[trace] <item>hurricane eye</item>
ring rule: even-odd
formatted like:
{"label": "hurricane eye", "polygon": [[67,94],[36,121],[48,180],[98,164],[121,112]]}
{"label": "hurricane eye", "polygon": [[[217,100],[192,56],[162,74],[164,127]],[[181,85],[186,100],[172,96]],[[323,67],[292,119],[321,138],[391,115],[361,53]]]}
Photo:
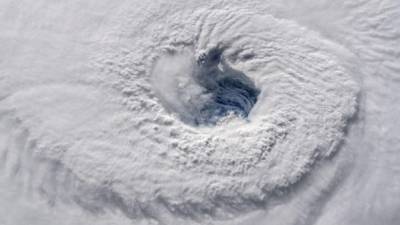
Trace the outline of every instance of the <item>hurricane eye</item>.
{"label": "hurricane eye", "polygon": [[[191,57],[168,56],[157,63],[155,67],[153,77],[158,77],[153,84],[158,91],[160,98],[164,104],[164,107],[178,115],[183,122],[193,125],[214,125],[220,120],[228,115],[232,114],[245,119],[248,117],[252,107],[256,104],[258,96],[260,92],[252,80],[242,72],[233,68],[227,63],[222,55],[223,51],[218,48],[211,49],[196,59],[192,57],[191,63],[185,59]],[[163,67],[172,64],[187,64],[190,66],[178,66],[175,70],[171,71]],[[165,59],[169,63],[164,63]],[[163,83],[162,88],[159,83]],[[166,88],[169,92],[164,91]]]}
{"label": "hurricane eye", "polygon": [[199,66],[195,68],[193,74],[196,79],[197,83],[201,85],[205,92],[211,96],[209,100],[202,106],[195,119],[197,123],[210,124],[216,123],[220,118],[232,113],[243,118],[247,118],[252,108],[257,101],[257,98],[260,92],[256,87],[253,81],[242,72],[234,69],[227,64],[221,56],[222,52],[214,49],[209,52],[209,58],[210,63],[198,64]]}

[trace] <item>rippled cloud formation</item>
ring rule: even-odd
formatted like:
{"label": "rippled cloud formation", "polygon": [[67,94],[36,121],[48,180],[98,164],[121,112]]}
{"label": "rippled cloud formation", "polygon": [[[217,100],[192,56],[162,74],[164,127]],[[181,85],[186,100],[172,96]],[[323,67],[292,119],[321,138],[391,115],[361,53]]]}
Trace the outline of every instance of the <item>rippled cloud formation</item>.
{"label": "rippled cloud formation", "polygon": [[0,0],[0,214],[0,224],[8,225],[85,224],[172,224],[259,225],[399,224],[400,168],[398,107],[400,60],[400,4],[393,0],[340,1],[336,2],[307,0],[239,1],[87,1],[54,2],[47,0],[17,2],[9,0]]}

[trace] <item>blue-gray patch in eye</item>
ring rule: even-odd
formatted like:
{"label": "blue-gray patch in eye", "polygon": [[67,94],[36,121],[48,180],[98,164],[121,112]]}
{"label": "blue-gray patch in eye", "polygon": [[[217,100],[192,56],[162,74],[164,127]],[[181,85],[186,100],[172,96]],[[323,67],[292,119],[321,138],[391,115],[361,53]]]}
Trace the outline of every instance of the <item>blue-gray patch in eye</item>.
{"label": "blue-gray patch in eye", "polygon": [[222,49],[213,49],[208,52],[208,54],[201,56],[198,60],[195,68],[193,74],[198,84],[204,88],[206,93],[207,94],[211,95],[209,101],[205,103],[193,117],[195,125],[206,124],[214,124],[222,117],[226,116],[231,112],[241,117],[246,118],[249,114],[252,108],[257,101],[257,98],[260,92],[255,86],[254,82],[243,73],[230,67],[222,58]]}

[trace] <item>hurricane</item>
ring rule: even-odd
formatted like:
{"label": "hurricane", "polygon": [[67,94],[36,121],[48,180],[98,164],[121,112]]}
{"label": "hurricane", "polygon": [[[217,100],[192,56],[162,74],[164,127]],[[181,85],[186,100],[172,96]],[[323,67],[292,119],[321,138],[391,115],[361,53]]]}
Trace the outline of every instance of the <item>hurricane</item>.
{"label": "hurricane", "polygon": [[88,1],[22,1],[0,0],[0,225],[88,225],[313,225],[399,224],[400,194],[399,112],[400,32],[400,5],[396,0],[324,1],[307,0],[237,1],[110,1],[106,0]]}

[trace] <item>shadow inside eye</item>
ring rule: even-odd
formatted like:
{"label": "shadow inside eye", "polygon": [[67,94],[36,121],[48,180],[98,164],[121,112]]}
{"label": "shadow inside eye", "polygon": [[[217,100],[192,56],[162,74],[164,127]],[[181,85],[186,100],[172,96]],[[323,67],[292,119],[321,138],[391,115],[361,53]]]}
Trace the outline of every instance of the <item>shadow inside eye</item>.
{"label": "shadow inside eye", "polygon": [[220,63],[218,62],[222,59],[221,58],[222,51],[216,50],[218,49],[215,49],[211,50],[208,57],[207,57],[211,63]]}

